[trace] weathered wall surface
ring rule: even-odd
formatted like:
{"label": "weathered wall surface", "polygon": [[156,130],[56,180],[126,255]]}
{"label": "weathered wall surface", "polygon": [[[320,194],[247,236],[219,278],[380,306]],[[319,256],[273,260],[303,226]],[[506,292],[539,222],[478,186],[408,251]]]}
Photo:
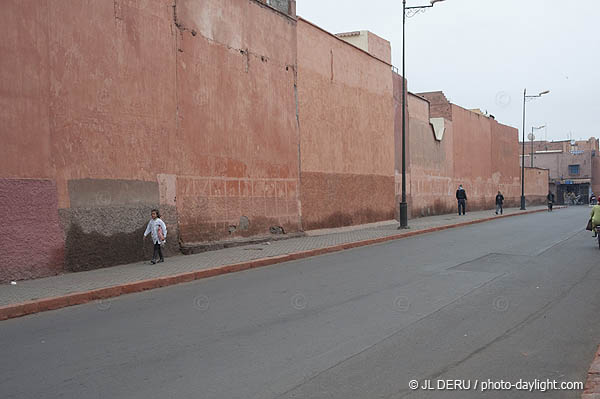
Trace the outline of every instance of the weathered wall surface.
{"label": "weathered wall surface", "polygon": [[[150,258],[151,240],[141,241],[152,208],[159,207],[169,228],[167,254],[177,253],[180,241],[219,239],[239,235],[268,234],[270,225],[282,225],[286,231],[299,230],[298,177],[298,136],[295,95],[296,51],[296,21],[284,13],[295,14],[295,2],[284,0],[273,3],[281,13],[257,1],[179,0],[175,2],[162,0],[36,1],[7,0],[0,15],[0,52],[0,126],[3,142],[0,152],[0,178],[46,178],[54,182],[54,208],[44,208],[44,218],[60,221],[62,249],[63,259],[40,250],[34,267],[25,262],[10,267],[11,279],[38,277],[64,270],[84,270]],[[39,211],[36,201],[26,203],[11,224],[29,226],[27,218]],[[30,240],[15,234],[10,255],[16,260],[23,247],[15,239]]]}
{"label": "weathered wall surface", "polygon": [[[268,234],[271,226],[282,226],[286,232],[380,221],[393,218],[399,201],[401,164],[401,77],[390,72],[388,42],[369,33],[367,53],[303,20],[296,21],[294,0],[107,0],[89,1],[5,0],[0,18],[0,109],[0,198],[7,204],[0,215],[7,223],[8,237],[2,248],[8,260],[0,275],[0,281],[50,275],[64,271],[86,270],[150,258],[151,240],[141,240],[152,209],[159,207],[168,226],[167,254],[177,253],[180,244]],[[516,130],[449,103],[442,92],[424,93],[425,99],[409,94],[407,126],[407,187],[410,215],[419,216],[454,211],[456,186],[461,182],[469,193],[469,209],[491,207],[498,188],[512,201],[518,194],[518,152]],[[435,139],[429,117],[444,118],[445,133],[441,142]],[[538,182],[542,173],[528,172],[528,182]],[[528,185],[532,198],[539,194],[537,183]]]}
{"label": "weathered wall surface", "polygon": [[381,60],[387,63],[391,63],[391,46],[390,42],[376,35],[371,32],[368,32],[368,52],[372,55]]}
{"label": "weathered wall surface", "polygon": [[[572,150],[578,151],[580,150],[599,151],[599,140],[594,137],[592,137],[587,140],[578,140],[573,144],[568,140],[553,141],[537,140],[533,142],[534,151],[560,150],[564,152],[569,152]],[[531,142],[527,140],[526,145],[526,152],[531,152]]]}
{"label": "weathered wall surface", "polygon": [[453,211],[454,205],[453,193],[455,189],[454,172],[454,147],[452,123],[445,120],[445,132],[441,141],[437,141],[434,136],[434,132],[429,119],[429,103],[422,98],[411,94],[408,98],[409,122],[410,137],[409,142],[410,157],[411,201],[409,205],[411,209],[411,215],[415,217],[446,213]]}
{"label": "weathered wall surface", "polygon": [[525,167],[525,187],[526,205],[540,205],[547,202],[546,198],[549,189],[548,184],[549,174],[547,169],[531,168]]}
{"label": "weathered wall surface", "polygon": [[[214,240],[239,235],[268,234],[270,225],[282,226],[287,231],[299,230],[298,182],[299,168],[295,93],[296,21],[252,1],[225,2],[218,0],[179,0],[177,4],[177,21],[179,28],[177,43],[178,118],[177,145],[172,148],[172,157],[177,160],[177,206],[182,240],[187,242]],[[250,223],[239,222],[244,216]]]}
{"label": "weathered wall surface", "polygon": [[600,195],[600,155],[596,152],[597,156],[592,157],[592,191],[596,196]]}
{"label": "weathered wall surface", "polygon": [[[520,206],[520,179],[521,171],[519,154],[518,135],[518,130],[512,127],[501,124],[490,118],[491,134],[491,148],[490,148],[492,164],[492,182],[495,187],[491,187],[492,193],[494,200],[491,206],[495,205],[495,195],[498,190],[502,192],[505,198],[505,207]],[[545,183],[547,187],[547,179]]]}
{"label": "weathered wall surface", "polygon": [[48,47],[50,36],[47,22],[50,12],[47,2],[41,2],[34,0],[7,0],[2,3],[2,11],[0,15],[0,54],[0,127],[2,134],[2,145],[0,149],[0,172],[3,177],[20,177],[43,178],[52,176],[50,160],[51,145],[49,119],[49,106],[50,102],[49,81],[50,77]]}
{"label": "weathered wall surface", "polygon": [[[493,119],[450,103],[441,91],[409,96],[410,161],[411,211],[414,217],[452,212],[456,211],[455,191],[460,183],[466,189],[468,198],[467,210],[493,209],[496,193],[501,190],[506,200],[505,206],[517,206],[520,200],[520,178],[518,130],[509,126],[503,125]],[[547,173],[528,173],[526,180],[526,193],[531,190],[531,197],[526,200],[539,202],[540,187],[545,187],[543,191],[547,193]],[[444,117],[445,132],[441,141],[435,139],[432,126],[429,122],[430,117]]]}
{"label": "weathered wall surface", "polygon": [[[565,152],[556,152],[536,153],[534,156],[534,164],[536,167],[548,169],[550,182],[553,184],[565,184],[566,180],[571,180],[578,184],[584,182],[591,183],[591,188],[594,193],[600,188],[600,184],[598,184],[598,178],[600,170],[600,165],[595,150],[581,150],[574,154],[569,151]],[[579,165],[579,174],[570,174],[569,165]],[[529,157],[525,157],[527,166]]]}
{"label": "weathered wall surface", "polygon": [[333,36],[304,20],[298,20],[298,87],[300,134],[302,222],[305,229],[332,227],[390,219],[394,217],[394,115],[392,77],[389,65]]}
{"label": "weathered wall surface", "polygon": [[[561,179],[561,175],[564,177],[559,168],[560,163],[559,160],[562,155],[563,154],[559,152],[554,153],[549,153],[535,154],[534,159],[534,166],[540,168],[549,169],[549,175],[551,179]],[[526,155],[525,160],[525,164],[528,165],[530,161]]]}
{"label": "weathered wall surface", "polygon": [[[115,180],[128,180],[133,184],[156,181],[157,171],[167,170],[169,139],[175,132],[175,80],[173,10],[168,3],[159,0],[142,2],[126,0],[85,2],[73,1],[9,1],[3,4],[0,21],[3,37],[0,62],[1,83],[0,98],[1,106],[0,123],[3,140],[10,144],[1,150],[0,169],[3,177],[51,178],[55,183],[56,200],[46,216],[60,218],[63,228],[67,269],[76,263],[81,268],[105,266],[133,259],[131,255],[142,253],[142,241],[136,230],[149,219],[149,212],[141,217],[123,217],[122,206],[139,206],[133,198],[129,205],[126,197],[112,197],[110,193],[119,192],[120,183]],[[104,185],[82,187],[70,192],[70,183],[82,179],[102,180]],[[29,273],[24,263],[21,272],[15,270],[12,278],[40,277],[48,272]],[[46,269],[56,272],[56,263],[47,261]],[[122,251],[115,249],[126,242],[132,244]],[[71,207],[72,195],[78,196]],[[176,223],[172,229],[176,241]]]}
{"label": "weathered wall surface", "polygon": [[489,119],[484,116],[452,104],[454,158],[454,167],[455,177],[460,180],[464,180],[463,186],[467,192],[469,209],[473,210],[491,208],[493,199],[492,194],[495,196],[497,190],[493,189],[491,180],[492,170],[491,149],[491,131]]}
{"label": "weathered wall surface", "polygon": [[55,184],[51,180],[33,179],[0,179],[0,220],[2,220],[2,265],[0,269],[0,283],[12,280],[48,276],[62,272],[64,255],[64,244],[63,233],[60,227],[57,211],[57,196]]}

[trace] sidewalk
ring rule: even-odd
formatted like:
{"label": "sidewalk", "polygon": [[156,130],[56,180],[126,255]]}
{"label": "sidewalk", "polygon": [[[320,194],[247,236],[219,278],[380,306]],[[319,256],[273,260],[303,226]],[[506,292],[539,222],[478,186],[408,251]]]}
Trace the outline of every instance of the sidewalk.
{"label": "sidewalk", "polygon": [[581,399],[596,399],[600,398],[600,346],[593,360],[587,375],[584,392],[582,394]]}
{"label": "sidewalk", "polygon": [[194,280],[273,264],[411,236],[486,221],[497,218],[544,211],[546,206],[537,206],[521,212],[518,208],[504,209],[504,216],[495,216],[493,210],[470,212],[466,216],[442,215],[409,220],[410,230],[399,230],[397,221],[380,222],[367,225],[310,231],[303,237],[224,249],[196,254],[175,256],[166,259],[164,263],[152,265],[147,262],[140,262],[90,271],[66,274],[33,280],[18,281],[16,285],[0,284],[0,320],[87,302]]}

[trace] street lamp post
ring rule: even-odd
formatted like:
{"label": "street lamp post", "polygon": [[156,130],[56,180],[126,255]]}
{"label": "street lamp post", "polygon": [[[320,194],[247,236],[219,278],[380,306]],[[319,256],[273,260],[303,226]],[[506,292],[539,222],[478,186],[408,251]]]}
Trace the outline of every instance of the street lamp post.
{"label": "street lamp post", "polygon": [[435,3],[446,0],[431,0],[429,5],[422,6],[406,7],[406,0],[403,0],[402,39],[402,120],[402,195],[399,212],[400,224],[399,229],[403,229],[408,228],[408,217],[406,197],[406,126],[406,115],[405,115],[407,106],[406,101],[406,84],[405,61],[405,28],[406,14],[407,10],[412,10],[415,14],[427,8],[433,7]]}
{"label": "street lamp post", "polygon": [[534,134],[534,130],[539,130],[546,127],[543,124],[542,126],[536,127],[532,126],[532,128],[531,133],[529,138],[531,143],[531,155],[530,153],[531,161],[530,159],[531,167],[532,169],[534,166],[534,142],[535,138]]}
{"label": "street lamp post", "polygon": [[550,92],[549,90],[543,91],[536,95],[527,95],[526,89],[524,89],[523,106],[523,118],[522,141],[522,164],[521,187],[520,210],[526,210],[525,204],[524,183],[524,178],[525,160],[524,156],[525,152],[525,122],[526,100],[528,99],[541,97],[541,96]]}

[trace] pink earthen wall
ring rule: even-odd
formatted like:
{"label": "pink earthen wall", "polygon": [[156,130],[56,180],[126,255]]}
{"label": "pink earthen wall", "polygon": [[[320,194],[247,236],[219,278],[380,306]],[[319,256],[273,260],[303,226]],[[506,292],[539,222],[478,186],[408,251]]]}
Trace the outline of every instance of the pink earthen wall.
{"label": "pink earthen wall", "polygon": [[379,59],[391,65],[391,46],[390,42],[376,35],[369,31],[368,36],[368,45],[369,53]]}
{"label": "pink earthen wall", "polygon": [[592,157],[592,191],[596,196],[600,195],[600,154],[596,153],[596,156]]}
{"label": "pink earthen wall", "polygon": [[[276,0],[277,11],[258,0],[229,1],[215,0],[117,0],[79,1],[5,0],[0,17],[0,125],[0,191],[11,237],[3,246],[9,265],[0,275],[0,280],[40,277],[66,270],[84,270],[147,259],[151,244],[140,241],[152,208],[159,207],[169,228],[167,254],[176,253],[182,243],[267,234],[270,226],[281,226],[287,231],[365,223],[393,218],[400,191],[400,77],[391,73],[389,64],[294,16],[295,1]],[[416,216],[453,211],[455,186],[463,182],[469,193],[469,208],[489,207],[498,188],[512,198],[518,194],[518,155],[515,151],[515,130],[449,103],[442,92],[425,93],[426,100],[409,95],[407,185],[411,215]],[[428,117],[444,117],[446,129],[442,142],[435,141]],[[387,43],[373,35],[369,44],[374,54],[387,55]],[[528,172],[528,181],[543,181],[543,173]],[[542,190],[532,183],[532,197]]]}
{"label": "pink earthen wall", "polygon": [[546,197],[549,191],[548,184],[549,174],[547,169],[531,168],[525,167],[525,192],[526,200],[528,205],[538,205],[546,202]]}
{"label": "pink earthen wall", "polygon": [[411,209],[411,215],[415,217],[452,212],[455,206],[454,193],[455,189],[454,172],[454,155],[453,127],[451,122],[445,121],[445,132],[441,141],[437,141],[434,136],[434,132],[429,120],[429,104],[426,100],[411,94],[408,98],[409,122],[410,138],[409,142],[410,156],[411,198],[409,205]]}
{"label": "pink earthen wall", "polygon": [[390,219],[394,217],[394,115],[392,77],[389,65],[300,18],[298,25],[298,86],[300,134],[302,222],[305,229],[332,227]]}
{"label": "pink earthen wall", "polygon": [[[84,270],[147,258],[148,250],[140,241],[152,208],[159,206],[169,229],[167,253],[177,252],[180,242],[269,233],[269,226],[280,225],[287,231],[299,230],[298,180],[299,166],[295,91],[296,59],[296,20],[257,1],[131,0],[65,1],[7,0],[0,15],[0,52],[0,127],[3,144],[0,150],[0,178],[47,178],[54,182],[54,207],[47,219],[59,218],[64,246],[64,270]],[[34,277],[54,273],[57,265],[54,258],[38,265],[34,273],[25,261],[21,272],[11,271],[13,279]],[[26,203],[20,215],[35,214],[37,208]],[[284,10],[285,1],[278,1],[278,6]]]}
{"label": "pink earthen wall", "polygon": [[[167,171],[168,138],[175,134],[175,80],[173,10],[160,0],[141,2],[129,0],[83,2],[73,0],[57,1],[9,1],[3,3],[3,11],[0,15],[0,29],[3,36],[0,61],[0,109],[0,126],[3,142],[9,144],[0,148],[0,177],[48,178],[53,180],[56,201],[47,218],[60,217],[64,238],[65,266],[75,263],[84,268],[121,263],[130,259],[119,256],[124,253],[140,256],[142,252],[138,231],[147,220],[149,208],[142,207],[144,215],[132,215],[127,209],[138,204],[137,198],[116,204],[111,194],[119,190],[105,185],[85,195],[69,189],[70,182],[82,179],[125,179],[133,182],[156,181],[158,172]],[[28,273],[25,259],[20,270],[12,270],[14,279],[34,277],[56,272],[56,261],[39,264],[37,273]],[[71,195],[87,199],[71,208]],[[114,241],[114,251],[106,252],[106,241]],[[110,239],[116,231],[130,239]],[[177,228],[172,228],[175,245]],[[30,214],[31,210],[23,209],[21,214]]]}
{"label": "pink earthen wall", "polygon": [[[287,231],[299,230],[298,184],[299,168],[295,93],[296,35],[296,21],[251,1],[224,2],[219,0],[179,0],[178,4],[177,61],[178,131],[176,144],[173,148],[173,159],[177,161],[177,208],[182,239],[187,242],[213,240],[239,235],[268,234],[270,226],[279,225]],[[243,216],[249,219],[249,226],[240,221]]]}
{"label": "pink earthen wall", "polygon": [[58,220],[56,186],[52,181],[37,179],[0,179],[0,220],[2,220],[2,265],[0,269],[0,283],[15,280],[47,276],[60,273],[63,269],[64,249],[63,233]]}
{"label": "pink earthen wall", "polygon": [[[520,178],[518,130],[499,123],[493,119],[450,103],[441,91],[409,96],[410,159],[411,213],[413,217],[456,211],[455,191],[460,183],[466,189],[468,198],[467,210],[493,209],[496,193],[501,190],[506,200],[506,206],[517,206],[520,200]],[[547,171],[538,173],[527,172],[526,181],[526,194],[531,193],[527,199],[528,203],[542,203],[541,191],[547,193],[548,185]],[[445,132],[441,141],[435,140],[432,127],[429,122],[430,117],[444,117]]]}

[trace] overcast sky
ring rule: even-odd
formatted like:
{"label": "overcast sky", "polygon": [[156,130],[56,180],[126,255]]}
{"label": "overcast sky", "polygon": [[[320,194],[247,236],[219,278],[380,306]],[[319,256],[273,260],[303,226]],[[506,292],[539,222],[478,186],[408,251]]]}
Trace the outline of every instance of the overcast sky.
{"label": "overcast sky", "polygon": [[[568,139],[570,131],[574,139],[600,137],[597,120],[600,116],[600,0],[446,0],[407,20],[406,33],[406,74],[411,92],[442,90],[451,102],[466,108],[480,108],[495,116],[498,121],[522,129],[523,88],[527,88],[528,94],[534,94],[550,89],[551,93],[527,103],[526,133],[531,132],[531,126],[547,124],[547,128],[536,133],[536,137],[551,140]],[[392,63],[400,68],[402,51],[402,0],[297,0],[297,14],[333,33],[357,30],[368,30],[390,41],[392,48]],[[428,0],[407,0],[407,6],[430,4]]]}

